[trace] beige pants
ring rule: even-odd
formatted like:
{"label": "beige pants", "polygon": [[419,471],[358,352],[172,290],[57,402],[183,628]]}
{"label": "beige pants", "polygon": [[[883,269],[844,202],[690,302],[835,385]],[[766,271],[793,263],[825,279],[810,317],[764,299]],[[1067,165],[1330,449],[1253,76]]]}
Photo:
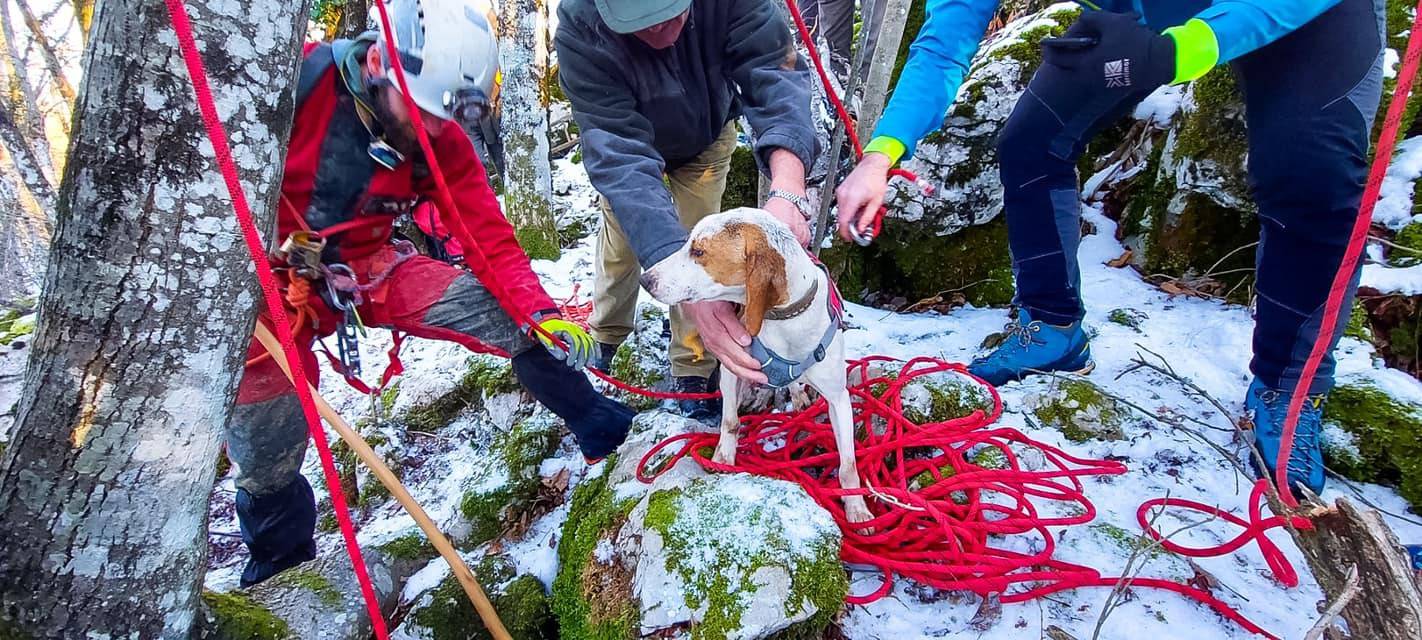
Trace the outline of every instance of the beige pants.
{"label": "beige pants", "polygon": [[[605,344],[621,344],[634,329],[641,268],[627,239],[611,212],[609,204],[604,197],[601,202],[603,216],[599,235],[595,268],[594,309],[589,321],[593,338]],[[689,229],[706,216],[720,212],[731,158],[738,142],[735,122],[727,124],[719,137],[696,158],[668,174],[667,181],[681,223]],[[709,377],[719,364],[708,352],[698,358],[697,351],[685,343],[688,335],[694,333],[678,308],[671,310],[672,339],[668,353],[673,376],[690,376]],[[695,344],[700,347],[699,339],[691,337]]]}

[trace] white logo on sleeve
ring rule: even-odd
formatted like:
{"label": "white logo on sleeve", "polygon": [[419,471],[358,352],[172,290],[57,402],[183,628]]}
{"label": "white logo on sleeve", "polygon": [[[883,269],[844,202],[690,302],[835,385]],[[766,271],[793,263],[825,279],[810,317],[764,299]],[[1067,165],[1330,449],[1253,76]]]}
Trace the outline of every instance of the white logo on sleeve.
{"label": "white logo on sleeve", "polygon": [[1104,68],[1105,79],[1107,88],[1125,88],[1131,86],[1130,69],[1130,59],[1122,59],[1121,60],[1109,61],[1105,63]]}

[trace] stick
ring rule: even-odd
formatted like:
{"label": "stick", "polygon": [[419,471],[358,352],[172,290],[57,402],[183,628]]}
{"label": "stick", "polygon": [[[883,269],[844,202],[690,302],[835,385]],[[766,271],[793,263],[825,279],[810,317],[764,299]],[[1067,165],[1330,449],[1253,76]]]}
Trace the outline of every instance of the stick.
{"label": "stick", "polygon": [[[489,600],[468,566],[443,534],[388,467],[359,435],[312,387],[311,393],[320,414],[342,439],[369,468],[380,482],[407,511],[439,553],[446,561],[487,628],[495,640],[512,640]],[[265,325],[259,322],[256,326],[255,336],[290,380],[295,384],[278,340]]]}
{"label": "stick", "polygon": [[1361,592],[1360,576],[1356,563],[1350,567],[1345,588],[1327,608],[1315,625],[1305,635],[1304,640],[1320,640],[1326,632],[1341,615],[1344,608]]}

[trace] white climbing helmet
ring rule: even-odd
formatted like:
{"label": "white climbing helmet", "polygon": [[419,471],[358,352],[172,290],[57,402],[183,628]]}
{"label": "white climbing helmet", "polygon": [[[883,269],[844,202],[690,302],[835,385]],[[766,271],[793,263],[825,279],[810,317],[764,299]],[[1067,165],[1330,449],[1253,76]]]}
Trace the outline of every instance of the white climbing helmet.
{"label": "white climbing helmet", "polygon": [[[497,37],[493,25],[492,11],[487,1],[475,0],[377,0],[383,2],[391,23],[389,31],[393,37],[413,100],[423,110],[444,119],[457,119],[468,124],[477,121],[495,102],[501,80]],[[381,24],[377,31],[377,44],[382,54],[386,54],[386,28]],[[385,62],[393,86],[399,91],[390,60]]]}

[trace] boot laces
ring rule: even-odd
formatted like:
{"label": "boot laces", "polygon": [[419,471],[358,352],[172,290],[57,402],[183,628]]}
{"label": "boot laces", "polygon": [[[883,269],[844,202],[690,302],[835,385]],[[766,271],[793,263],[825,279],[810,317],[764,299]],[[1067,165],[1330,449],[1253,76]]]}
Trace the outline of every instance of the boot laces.
{"label": "boot laces", "polygon": [[[1314,395],[1307,398],[1300,413],[1286,470],[1291,474],[1307,477],[1313,472],[1313,454],[1321,448],[1320,439],[1322,428],[1322,406],[1324,395]],[[1287,413],[1288,397],[1284,393],[1270,389],[1261,393],[1260,398],[1270,409],[1272,413],[1281,410]],[[1276,461],[1266,461],[1272,464]]]}

